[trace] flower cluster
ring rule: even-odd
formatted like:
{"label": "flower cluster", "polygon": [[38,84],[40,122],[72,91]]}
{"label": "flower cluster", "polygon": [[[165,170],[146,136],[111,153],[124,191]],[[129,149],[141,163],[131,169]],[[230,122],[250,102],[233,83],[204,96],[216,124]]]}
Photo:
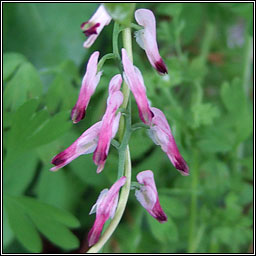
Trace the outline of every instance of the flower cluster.
{"label": "flower cluster", "polygon": [[[149,128],[148,132],[155,144],[160,145],[162,150],[165,152],[172,163],[184,176],[189,174],[188,166],[180,154],[168,123],[162,111],[156,108],[150,106],[146,93],[143,77],[139,69],[132,64],[125,49],[122,49],[122,54],[123,74],[117,74],[109,81],[109,93],[107,101],[105,113],[100,121],[95,124],[88,129],[71,145],[52,159],[52,164],[56,165],[50,170],[55,171],[63,167],[81,155],[93,153],[93,160],[97,167],[97,173],[100,173],[104,168],[111,142],[118,130],[121,113],[118,110],[122,104],[123,100],[123,95],[120,89],[123,81],[122,76],[133,94],[137,104],[140,118]],[[136,40],[141,47],[145,50],[147,57],[152,66],[161,74],[168,74],[167,68],[159,53],[156,38],[156,24],[154,15],[150,10],[144,9],[140,9],[135,12],[135,18],[139,25],[144,28],[136,32]],[[110,189],[104,189],[101,193],[96,203],[89,214],[96,212],[96,219],[93,226],[88,235],[89,246],[95,244],[98,240],[105,222],[114,216],[117,207],[119,190],[125,185],[127,177],[123,176],[114,183]],[[98,70],[98,60],[100,52],[96,51],[89,58],[85,74],[83,78],[81,87],[77,102],[71,112],[71,117],[73,123],[77,123],[85,117],[87,107],[94,92],[101,78],[102,72]],[[160,222],[167,222],[167,217],[160,205],[157,191],[152,170],[141,171],[136,177],[140,187],[135,191],[135,196],[143,207],[155,218]],[[102,4],[89,21],[83,23],[80,27],[87,38],[83,47],[90,47],[97,38],[103,27],[110,24],[111,18]]]}

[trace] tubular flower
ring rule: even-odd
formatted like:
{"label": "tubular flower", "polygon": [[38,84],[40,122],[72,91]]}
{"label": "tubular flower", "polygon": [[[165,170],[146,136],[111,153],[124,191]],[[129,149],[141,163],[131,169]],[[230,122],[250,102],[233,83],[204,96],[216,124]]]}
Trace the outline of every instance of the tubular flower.
{"label": "tubular flower", "polygon": [[160,222],[164,222],[167,221],[167,217],[160,205],[157,191],[155,183],[154,178],[153,172],[150,170],[140,172],[137,176],[137,179],[140,184],[142,184],[141,188],[138,190],[136,190],[135,195],[137,199],[144,208],[156,219]]}
{"label": "tubular flower", "polygon": [[96,12],[94,14],[89,21],[85,22],[81,24],[81,28],[83,32],[88,38],[84,43],[83,45],[85,48],[89,48],[94,42],[97,38],[100,33],[104,27],[105,26],[109,24],[111,20],[111,18],[103,5],[100,5]]}
{"label": "tubular flower", "polygon": [[102,231],[104,225],[107,220],[114,217],[117,206],[119,193],[120,188],[124,185],[126,181],[126,177],[124,176],[119,179],[119,180],[115,182],[109,190],[108,189],[104,189],[100,194],[95,205],[91,208],[90,214],[91,214],[96,212],[96,219],[93,226],[89,232],[88,236],[88,240],[89,246],[95,245],[94,244],[98,241]]}
{"label": "tubular flower", "polygon": [[[112,132],[115,118],[117,109],[119,108],[123,101],[123,95],[120,89],[122,81],[121,75],[115,75],[111,80],[109,86],[109,96],[107,102],[107,108],[105,113],[102,119],[102,125],[99,133],[99,137],[98,144],[93,156],[93,159],[96,165],[98,165],[97,172],[98,173],[102,171],[103,170],[108,153],[112,137]],[[120,117],[120,113],[116,116]]]}
{"label": "tubular flower", "polygon": [[147,9],[139,9],[135,11],[135,18],[139,25],[143,26],[145,28],[144,29],[137,31],[135,35],[137,43],[139,44],[139,46],[145,50],[147,57],[152,66],[161,74],[166,74],[168,73],[167,68],[159,53],[156,38],[156,24],[155,17],[152,11],[151,11]]}
{"label": "tubular flower", "polygon": [[89,103],[90,99],[96,88],[100,80],[100,78],[102,74],[102,72],[97,72],[97,67],[99,54],[98,50],[91,55],[91,56],[88,62],[86,72],[83,78],[79,96],[77,101],[71,112],[71,117],[73,121],[73,123],[77,123],[83,119],[84,118],[86,109]]}
{"label": "tubular flower", "polygon": [[52,171],[56,171],[61,168],[68,164],[72,161],[78,157],[83,154],[88,154],[92,153],[96,149],[98,138],[98,136],[102,122],[100,121],[95,124],[88,129],[70,146],[62,152],[57,155],[52,159],[51,163],[55,165],[56,166],[50,169]]}
{"label": "tubular flower", "polygon": [[122,61],[124,69],[124,77],[126,82],[133,94],[135,98],[138,107],[139,113],[139,115],[141,119],[145,124],[150,125],[152,121],[153,114],[151,110],[150,109],[148,101],[146,94],[146,87],[145,87],[143,78],[138,68],[134,66],[133,65],[129,58],[125,49],[122,49]]}
{"label": "tubular flower", "polygon": [[[78,157],[83,154],[89,154],[94,152],[97,146],[98,141],[99,137],[99,133],[102,125],[102,121],[100,121],[95,124],[88,129],[72,144],[66,149],[62,152],[57,155],[52,159],[51,163],[55,165],[56,166],[49,169],[52,171],[56,171],[61,168],[65,166]],[[112,138],[115,137],[118,128],[120,117],[120,112],[115,118],[113,123],[112,130]]]}
{"label": "tubular flower", "polygon": [[156,108],[152,107],[151,110],[153,112],[154,116],[152,122],[152,126],[151,126],[149,131],[149,135],[151,138],[155,143],[155,144],[160,145],[163,151],[165,152],[176,169],[178,169],[182,175],[186,176],[189,175],[189,169],[185,161],[182,157],[179,151],[174,138],[172,134],[171,130],[165,116],[162,111]]}

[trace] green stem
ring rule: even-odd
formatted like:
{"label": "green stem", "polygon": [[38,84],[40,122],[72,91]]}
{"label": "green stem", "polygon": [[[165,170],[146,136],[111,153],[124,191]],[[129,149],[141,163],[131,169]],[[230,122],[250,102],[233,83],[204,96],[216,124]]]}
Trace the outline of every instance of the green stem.
{"label": "green stem", "polygon": [[131,129],[132,127],[132,131],[134,131],[141,128],[149,129],[151,127],[141,122],[140,122],[138,123],[137,123],[133,125],[132,125]]}
{"label": "green stem", "polygon": [[[126,176],[126,182],[121,191],[119,200],[116,212],[112,220],[106,230],[102,235],[98,242],[87,251],[87,253],[97,253],[104,245],[110,238],[113,233],[117,227],[123,215],[127,202],[130,190],[131,182],[131,162],[129,148],[128,143],[131,130],[131,113],[130,109],[132,104],[129,104],[128,114],[126,118],[126,126],[125,121],[123,116],[121,116],[118,133],[119,135],[119,140],[120,144],[119,151],[123,153],[122,157],[119,160],[120,169],[124,169],[124,175]],[[128,53],[128,54],[132,60],[132,52],[131,29],[127,28],[123,30],[123,42],[124,46]],[[122,89],[124,97],[123,103],[121,108],[127,109],[129,98],[129,89],[127,85],[123,82],[123,87]],[[118,176],[123,174],[121,170],[118,172]],[[114,53],[118,52],[118,48],[114,49]],[[117,34],[115,30],[117,27],[114,27],[114,32],[112,33]],[[115,39],[117,43],[117,39],[113,35],[113,40]],[[113,44],[113,48],[117,46]],[[123,163],[124,168],[121,167]],[[122,120],[122,125],[120,124]]]}
{"label": "green stem", "polygon": [[127,116],[126,117],[126,121],[125,119],[126,125],[123,138],[122,137],[122,142],[119,148],[119,158],[118,171],[118,175],[117,179],[121,178],[122,177],[124,173],[125,159],[126,149],[128,145],[130,137],[132,131],[131,126],[131,102],[129,99],[128,112],[129,112]]}
{"label": "green stem", "polygon": [[115,54],[111,53],[104,55],[100,60],[97,67],[97,70],[100,71],[106,60],[115,58]]}
{"label": "green stem", "polygon": [[131,22],[130,27],[136,30],[140,30],[144,29],[144,27],[134,23],[132,23]]}
{"label": "green stem", "polygon": [[[132,48],[132,44],[131,29],[129,28],[125,28],[122,33],[123,37],[123,45],[126,50],[128,55],[131,60],[132,61],[133,61]],[[124,81],[122,91],[124,98],[121,107],[122,108],[126,109],[128,104],[129,97],[130,91],[128,86]],[[124,133],[125,121],[123,115],[120,120],[118,133],[119,141],[121,141],[124,135]]]}
{"label": "green stem", "polygon": [[[133,61],[132,48],[132,41],[131,32],[131,28],[125,28],[123,32],[123,44],[131,61]],[[128,104],[129,96],[130,91],[128,86],[124,81],[123,86],[123,92],[124,98],[123,103],[121,107],[126,108]]]}
{"label": "green stem", "polygon": [[252,48],[253,46],[252,37],[248,35],[246,38],[245,49],[244,55],[243,74],[243,86],[245,93],[247,97],[249,96],[250,82],[250,78],[252,71],[252,60],[253,62],[252,53]]}
{"label": "green stem", "polygon": [[[242,84],[246,98],[249,98],[250,88],[250,79],[252,71],[252,60],[253,62],[252,53],[252,48],[253,46],[252,37],[248,35],[246,38],[244,53],[243,70],[243,76]],[[244,154],[244,142],[243,142],[237,147],[236,154],[236,155],[238,159],[242,159]],[[235,167],[235,168],[235,169],[239,171],[242,171],[241,165],[238,161]]]}
{"label": "green stem", "polygon": [[198,182],[198,153],[196,150],[194,153],[192,171],[191,170],[192,181],[191,188],[192,192],[191,197],[190,211],[189,230],[188,252],[189,253],[194,253],[194,250],[195,246],[194,246],[196,235],[196,230],[195,232],[196,226],[197,206],[197,198],[198,194],[196,190],[197,190]]}
{"label": "green stem", "polygon": [[201,54],[200,56],[204,64],[205,63],[206,63],[210,49],[213,38],[215,32],[215,28],[213,24],[209,23],[206,26],[205,33],[202,44],[201,49]]}
{"label": "green stem", "polygon": [[118,60],[119,61],[121,60],[119,52],[118,43],[118,38],[120,30],[119,28],[119,24],[116,22],[114,23],[113,36],[112,40],[113,46],[113,52]]}

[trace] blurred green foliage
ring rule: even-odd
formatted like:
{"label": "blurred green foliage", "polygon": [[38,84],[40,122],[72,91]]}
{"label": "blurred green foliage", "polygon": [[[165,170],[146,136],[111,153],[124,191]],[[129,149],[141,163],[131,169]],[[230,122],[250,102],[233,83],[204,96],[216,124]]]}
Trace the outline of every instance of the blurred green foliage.
{"label": "blurred green foliage", "polygon": [[[149,8],[155,13],[157,22],[157,33],[160,52],[168,67],[170,77],[160,77],[150,66],[143,51],[134,43],[134,63],[142,72],[151,104],[163,110],[170,124],[180,150],[190,167],[190,176],[182,177],[172,166],[167,157],[150,139],[143,129],[133,132],[130,142],[134,181],[138,172],[149,169],[154,171],[161,204],[168,217],[168,222],[160,224],[155,220],[138,204],[132,190],[123,219],[110,241],[104,247],[103,252],[148,253],[182,253],[187,252],[210,253],[244,253],[249,252],[253,237],[252,231],[253,219],[253,197],[252,100],[252,41],[253,3],[138,3],[135,8]],[[108,82],[113,75],[118,73],[118,67],[110,61],[106,62],[102,78],[88,108],[86,118],[74,127],[70,120],[70,110],[75,104],[88,57],[94,50],[100,50],[101,56],[112,51],[112,23],[104,29],[89,51],[82,47],[84,37],[79,27],[82,22],[88,20],[98,4],[44,3],[3,3],[3,42],[4,56],[3,79],[4,83],[3,112],[4,139],[3,143],[4,227],[3,247],[6,253],[24,253],[28,252],[61,253],[78,252],[80,248],[87,249],[86,236],[95,218],[88,215],[101,190],[111,186],[116,178],[118,155],[115,149],[111,148],[104,171],[98,176],[91,155],[82,156],[55,174],[49,171],[51,158],[69,145],[90,125],[101,119],[105,109]],[[139,121],[136,104],[132,101],[133,123]]]}

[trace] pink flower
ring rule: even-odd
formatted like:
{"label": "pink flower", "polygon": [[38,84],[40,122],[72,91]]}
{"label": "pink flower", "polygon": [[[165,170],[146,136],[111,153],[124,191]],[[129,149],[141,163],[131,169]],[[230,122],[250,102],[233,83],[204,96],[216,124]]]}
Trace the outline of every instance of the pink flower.
{"label": "pink flower", "polygon": [[[78,157],[83,154],[89,154],[95,151],[99,138],[99,133],[102,125],[102,121],[100,121],[95,124],[88,129],[70,146],[62,152],[57,155],[52,159],[51,163],[55,165],[56,166],[49,169],[52,171],[56,171],[61,168],[65,166]],[[114,137],[117,131],[119,123],[120,117],[120,112],[115,118],[113,122],[112,129],[112,135],[111,133],[112,138]]]}
{"label": "pink flower", "polygon": [[78,157],[83,154],[88,154],[92,153],[96,149],[98,138],[98,136],[102,122],[98,122],[92,126],[88,129],[70,146],[62,152],[57,155],[52,159],[51,163],[55,165],[55,167],[51,168],[51,171],[55,171],[65,166]]}
{"label": "pink flower", "polygon": [[126,181],[126,177],[124,176],[119,179],[119,180],[115,182],[109,190],[108,189],[104,189],[100,194],[95,205],[91,208],[90,214],[97,212],[96,213],[96,219],[93,226],[89,232],[88,236],[88,240],[89,246],[95,245],[94,244],[98,241],[105,223],[109,218],[113,218],[115,214],[117,206],[118,201],[118,197],[120,188],[124,185]]}
{"label": "pink flower", "polygon": [[165,116],[162,111],[156,108],[152,107],[151,110],[153,112],[154,116],[152,122],[152,126],[150,127],[149,134],[152,139],[155,143],[155,144],[160,145],[163,151],[165,152],[176,169],[178,169],[182,175],[186,176],[189,175],[189,169],[185,161],[182,157],[180,153],[176,144],[170,128]]}
{"label": "pink flower", "polygon": [[156,219],[160,222],[164,222],[167,221],[167,217],[160,205],[157,191],[155,183],[154,178],[153,172],[151,170],[147,170],[142,172],[141,172],[137,175],[137,179],[140,184],[142,184],[141,188],[138,190],[136,190],[135,195],[137,199],[144,208]]}
{"label": "pink flower", "polygon": [[139,115],[141,119],[145,124],[149,125],[151,124],[153,115],[150,109],[148,101],[146,94],[146,88],[144,84],[143,78],[138,68],[134,66],[133,65],[129,58],[125,49],[122,49],[122,61],[124,69],[124,77],[126,82],[133,94],[137,103],[139,111]]}
{"label": "pink flower", "polygon": [[71,117],[73,121],[73,123],[77,123],[83,119],[84,118],[86,109],[89,103],[90,99],[96,88],[100,80],[100,78],[102,74],[102,72],[97,72],[97,67],[99,54],[98,50],[91,55],[91,56],[88,62],[86,72],[83,78],[80,93],[77,102],[73,108],[71,113]]}
{"label": "pink flower", "polygon": [[136,36],[136,40],[140,47],[144,49],[149,60],[151,64],[160,74],[164,74],[168,73],[167,68],[160,55],[158,49],[158,47],[156,39],[156,24],[155,17],[152,11],[151,11],[147,9],[139,9],[135,11],[135,18],[139,25],[143,26],[145,28],[144,29],[137,31],[135,35]]}
{"label": "pink flower", "polygon": [[83,45],[85,48],[89,48],[94,42],[97,38],[100,33],[104,27],[105,26],[109,24],[111,20],[111,18],[107,12],[103,5],[100,5],[96,12],[94,14],[89,21],[85,22],[81,24],[81,28],[83,32],[88,38],[84,43]]}
{"label": "pink flower", "polygon": [[98,173],[102,171],[103,170],[108,153],[112,137],[112,133],[114,122],[116,112],[118,108],[119,108],[123,101],[123,95],[120,89],[122,81],[122,78],[120,74],[115,76],[111,79],[109,86],[109,96],[107,102],[107,108],[105,113],[102,119],[102,125],[99,133],[99,137],[98,144],[93,156],[93,159],[96,165],[98,165],[97,172]]}

